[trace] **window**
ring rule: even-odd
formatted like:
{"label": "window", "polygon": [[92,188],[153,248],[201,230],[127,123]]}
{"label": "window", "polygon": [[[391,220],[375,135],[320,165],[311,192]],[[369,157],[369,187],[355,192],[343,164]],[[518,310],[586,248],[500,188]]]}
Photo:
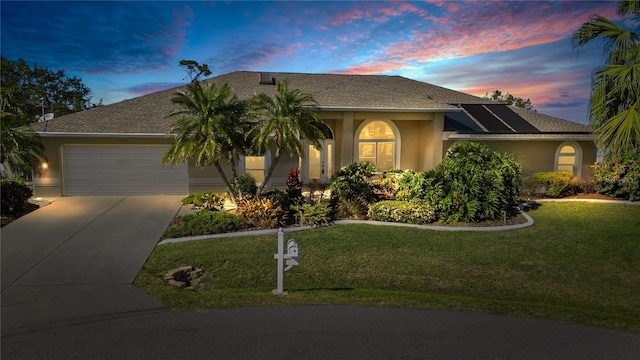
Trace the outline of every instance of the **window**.
{"label": "window", "polygon": [[575,150],[571,145],[566,145],[561,148],[560,153],[558,157],[558,164],[557,171],[562,172],[568,172],[573,174],[574,172],[576,156],[575,155]]}
{"label": "window", "polygon": [[244,160],[245,168],[245,174],[253,176],[257,183],[263,183],[265,176],[265,156],[246,156]]}
{"label": "window", "polygon": [[357,153],[358,162],[369,162],[376,166],[378,171],[385,171],[395,167],[398,161],[398,154],[397,150],[398,146],[398,133],[392,123],[385,121],[376,120],[376,121],[365,122],[358,133],[358,141],[356,149]]}
{"label": "window", "polygon": [[564,142],[558,147],[556,151],[555,162],[555,171],[560,172],[567,172],[579,177],[580,175],[582,156],[581,147],[575,142]]}

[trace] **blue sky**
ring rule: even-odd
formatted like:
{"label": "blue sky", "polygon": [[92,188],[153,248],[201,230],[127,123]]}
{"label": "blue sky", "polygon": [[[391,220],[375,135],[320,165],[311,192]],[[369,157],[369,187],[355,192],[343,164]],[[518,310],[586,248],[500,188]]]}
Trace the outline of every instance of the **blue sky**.
{"label": "blue sky", "polygon": [[602,62],[601,47],[589,46],[578,53],[571,48],[571,36],[593,12],[616,20],[616,1],[413,1],[399,2],[377,1],[232,1],[218,2],[196,1],[81,1],[59,2],[55,1],[17,2],[2,0],[1,5],[1,55],[12,60],[19,59],[80,77],[93,91],[93,101],[102,100],[107,104],[184,84],[187,74],[177,66],[180,60],[189,59],[208,64],[214,76],[237,70],[400,75],[481,96],[496,89],[530,99],[537,111],[586,124],[591,72]]}

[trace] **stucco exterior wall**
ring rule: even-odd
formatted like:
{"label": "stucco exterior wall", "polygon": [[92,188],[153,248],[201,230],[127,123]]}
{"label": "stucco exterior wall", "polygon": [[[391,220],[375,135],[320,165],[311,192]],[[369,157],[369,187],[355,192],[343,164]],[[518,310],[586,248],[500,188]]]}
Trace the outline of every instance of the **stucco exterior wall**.
{"label": "stucco exterior wall", "polygon": [[[507,152],[519,160],[523,168],[523,176],[526,177],[536,172],[551,172],[555,171],[555,158],[558,147],[565,142],[560,140],[532,141],[520,140],[522,141],[475,141],[484,144],[494,151]],[[587,141],[577,141],[582,151],[582,159],[579,165],[580,169],[580,177],[587,178],[592,177],[591,166],[596,160],[596,148],[593,142]],[[456,142],[454,141],[445,141],[444,145],[445,150],[444,157],[448,148]]]}
{"label": "stucco exterior wall", "polygon": [[321,117],[331,128],[334,132],[335,146],[335,168],[337,169],[352,162],[357,161],[356,152],[358,129],[365,121],[379,120],[391,122],[397,127],[400,137],[399,145],[400,159],[398,167],[402,168],[423,169],[429,169],[440,163],[442,148],[442,135],[444,119],[444,113],[404,112],[400,113],[388,112],[365,112],[333,111],[333,112],[320,112]]}
{"label": "stucco exterior wall", "polygon": [[[332,130],[335,143],[334,170],[357,160],[358,128],[367,121],[382,120],[394,125],[398,134],[399,168],[420,171],[430,170],[439,164],[448,149],[455,141],[451,140],[443,141],[444,113],[405,113],[332,111],[320,113],[323,119]],[[34,178],[35,196],[62,196],[62,146],[69,144],[99,144],[132,145],[170,144],[171,139],[163,137],[52,137],[43,136],[42,141],[45,146],[48,166],[41,175]],[[523,175],[527,176],[535,172],[546,172],[555,170],[556,153],[563,141],[559,140],[512,140],[481,141],[493,150],[507,152],[518,158],[523,167]],[[213,165],[203,169],[197,168],[192,160],[188,162],[189,193],[209,191],[222,192],[228,190]],[[284,188],[290,170],[300,166],[302,161],[298,158],[284,153],[267,187],[272,188]],[[579,141],[572,144],[578,144],[581,150],[581,160],[578,166],[581,177],[591,177],[591,165],[596,161],[596,148],[592,141]],[[227,175],[231,178],[231,170],[229,164],[222,164]],[[237,169],[239,174],[245,173],[241,162]]]}

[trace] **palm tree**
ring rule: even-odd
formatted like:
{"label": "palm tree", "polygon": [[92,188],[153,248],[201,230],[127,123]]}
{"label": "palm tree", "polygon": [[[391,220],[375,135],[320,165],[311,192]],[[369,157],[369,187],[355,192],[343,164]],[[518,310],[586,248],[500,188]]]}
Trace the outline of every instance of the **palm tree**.
{"label": "palm tree", "polygon": [[573,36],[573,48],[579,48],[597,39],[601,39],[604,43],[605,64],[595,69],[592,81],[592,90],[590,102],[590,120],[598,145],[602,148],[610,151],[611,160],[618,160],[626,153],[640,150],[640,0],[628,0],[619,2],[618,12],[621,16],[632,15],[625,21],[625,25],[631,25],[635,22],[635,29],[619,25],[604,17],[595,14],[590,17]]}
{"label": "palm tree", "polygon": [[4,167],[4,171],[8,174],[15,175],[27,168],[37,173],[39,172],[39,164],[46,160],[44,144],[43,146],[38,135],[30,129],[19,124],[23,123],[20,119],[21,113],[19,109],[11,109],[7,98],[11,95],[7,94],[3,93],[0,97],[0,117],[1,121],[0,130],[0,138],[1,142],[0,153],[0,163]]}
{"label": "palm tree", "polygon": [[236,162],[239,155],[244,152],[249,124],[245,118],[248,108],[246,103],[237,99],[228,85],[224,84],[218,87],[214,84],[204,84],[199,81],[192,81],[187,87],[187,92],[177,92],[171,101],[181,108],[171,113],[167,117],[179,117],[169,130],[168,134],[176,134],[162,162],[175,164],[179,162],[194,158],[196,166],[202,168],[212,165],[216,168],[228,189],[230,195],[235,202],[237,193],[226,175],[221,163],[230,162],[233,178],[237,177]]}
{"label": "palm tree", "polygon": [[320,141],[326,137],[327,129],[317,113],[308,107],[317,103],[312,95],[296,89],[289,90],[287,80],[277,83],[277,90],[275,96],[269,96],[263,93],[254,95],[252,102],[253,108],[256,112],[259,120],[254,134],[253,149],[258,153],[263,154],[270,148],[274,150],[273,158],[264,180],[260,186],[258,193],[262,193],[281,157],[285,152],[301,157],[305,156],[301,140],[305,140],[316,148],[322,147]]}

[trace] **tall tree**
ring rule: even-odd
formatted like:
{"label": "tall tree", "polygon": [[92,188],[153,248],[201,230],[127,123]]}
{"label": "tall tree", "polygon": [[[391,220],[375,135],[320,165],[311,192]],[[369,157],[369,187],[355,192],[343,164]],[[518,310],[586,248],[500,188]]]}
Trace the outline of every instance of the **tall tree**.
{"label": "tall tree", "polygon": [[200,80],[201,75],[202,76],[206,77],[211,75],[213,73],[209,69],[207,64],[200,64],[194,60],[185,60],[180,60],[179,66],[183,68],[187,73],[188,78],[189,78],[191,82]]}
{"label": "tall tree", "polygon": [[609,150],[612,162],[620,159],[625,153],[640,151],[640,0],[630,0],[618,2],[618,14],[623,17],[627,16],[622,25],[594,13],[573,36],[573,48],[578,49],[597,40],[601,40],[604,44],[603,53],[605,64],[595,69],[592,79],[589,117],[599,147]]}
{"label": "tall tree", "polygon": [[252,108],[257,112],[258,124],[255,129],[253,145],[256,152],[263,154],[269,149],[273,148],[274,152],[271,163],[264,180],[257,193],[262,193],[281,157],[285,153],[304,157],[304,149],[301,141],[303,140],[320,149],[320,141],[326,137],[326,126],[320,119],[318,113],[308,107],[317,103],[312,95],[296,89],[289,90],[288,80],[277,83],[276,95],[272,96],[261,93],[254,96],[252,100]]}
{"label": "tall tree", "polygon": [[9,101],[12,94],[4,89],[0,93],[0,163],[3,167],[3,172],[2,176],[18,176],[25,170],[30,170],[37,173],[41,162],[46,160],[44,153],[44,148],[37,134],[27,127],[15,126],[23,122],[20,109],[12,108]]}
{"label": "tall tree", "polygon": [[45,112],[59,116],[88,109],[102,104],[95,104],[91,102],[92,95],[90,89],[77,77],[68,77],[63,70],[53,71],[36,65],[32,67],[21,59],[14,61],[1,57],[0,72],[0,80],[5,91],[12,94],[11,101],[11,109],[21,109],[23,125],[34,122]]}
{"label": "tall tree", "polygon": [[490,95],[487,93],[484,98],[493,100],[503,104],[513,105],[514,106],[530,110],[534,110],[532,105],[530,99],[524,99],[520,97],[516,97],[509,93],[503,94],[503,92],[499,90],[495,90]]}
{"label": "tall tree", "polygon": [[176,121],[167,133],[176,135],[163,159],[164,163],[176,163],[193,158],[196,166],[202,168],[213,165],[217,170],[226,185],[230,195],[235,202],[237,194],[221,164],[227,162],[231,163],[232,178],[237,177],[236,164],[239,153],[244,152],[246,135],[250,124],[246,120],[247,104],[237,98],[227,84],[219,86],[208,84],[196,80],[187,85],[187,90],[183,92],[177,92],[171,100],[175,104],[180,105],[179,109],[169,114],[168,117],[178,117]]}

